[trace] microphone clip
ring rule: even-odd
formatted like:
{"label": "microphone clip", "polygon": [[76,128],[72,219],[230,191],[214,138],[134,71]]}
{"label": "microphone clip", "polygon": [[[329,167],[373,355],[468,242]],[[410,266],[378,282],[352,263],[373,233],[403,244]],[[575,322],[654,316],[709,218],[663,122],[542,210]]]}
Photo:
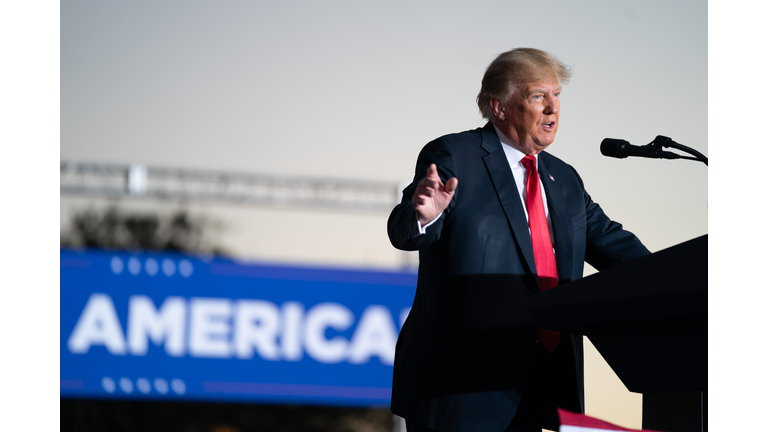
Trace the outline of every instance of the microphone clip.
{"label": "microphone clip", "polygon": [[670,147],[675,148],[674,146],[675,142],[671,138],[661,135],[657,135],[655,139],[650,143],[645,146],[642,146],[642,148],[646,148],[651,150],[654,158],[667,159],[677,159],[681,157],[681,156],[675,153],[661,150],[665,147]]}

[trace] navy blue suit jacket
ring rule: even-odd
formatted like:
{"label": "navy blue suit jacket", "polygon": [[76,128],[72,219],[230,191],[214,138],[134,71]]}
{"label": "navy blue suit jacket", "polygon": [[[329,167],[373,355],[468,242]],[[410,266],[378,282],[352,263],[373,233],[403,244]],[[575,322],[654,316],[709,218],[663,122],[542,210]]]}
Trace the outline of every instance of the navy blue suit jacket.
{"label": "navy blue suit jacket", "polygon": [[[527,307],[528,296],[539,291],[531,240],[521,200],[507,159],[492,124],[488,123],[485,127],[436,139],[425,146],[418,157],[414,181],[404,190],[402,202],[394,208],[388,221],[388,236],[397,249],[419,251],[420,261],[417,288],[412,309],[397,340],[391,409],[394,413],[424,427],[441,431],[504,431],[513,417],[526,381],[534,350],[535,328]],[[547,196],[560,285],[582,277],[584,261],[600,270],[650,253],[635,236],[607,217],[585,190],[581,179],[573,167],[543,151],[539,156],[538,170]],[[455,176],[460,181],[453,198],[437,222],[428,228],[425,235],[417,235],[416,217],[411,198],[418,182],[433,162],[443,182]],[[562,408],[583,413],[582,336],[563,335],[570,338],[573,356],[563,368],[569,372],[560,389]]]}

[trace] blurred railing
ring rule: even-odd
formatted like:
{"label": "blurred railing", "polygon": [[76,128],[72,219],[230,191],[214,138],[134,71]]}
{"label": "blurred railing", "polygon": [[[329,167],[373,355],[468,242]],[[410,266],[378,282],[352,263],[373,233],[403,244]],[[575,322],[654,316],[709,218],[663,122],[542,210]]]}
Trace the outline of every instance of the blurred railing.
{"label": "blurred railing", "polygon": [[401,185],[396,182],[303,177],[194,170],[135,165],[105,164],[74,161],[60,161],[60,194],[85,195],[108,197],[130,197],[189,202],[211,202],[233,204],[284,207],[322,208],[339,210],[390,211],[401,197]]}

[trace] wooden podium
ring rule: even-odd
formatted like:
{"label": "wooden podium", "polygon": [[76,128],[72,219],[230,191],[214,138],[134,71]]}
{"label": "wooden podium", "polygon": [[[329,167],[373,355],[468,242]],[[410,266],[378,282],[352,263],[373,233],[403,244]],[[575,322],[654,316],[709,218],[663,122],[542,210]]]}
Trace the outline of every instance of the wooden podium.
{"label": "wooden podium", "polygon": [[697,238],[633,261],[619,265],[582,279],[533,295],[529,299],[529,311],[538,327],[587,336],[630,392],[643,393],[643,428],[667,432],[707,431],[707,333],[708,235]]}

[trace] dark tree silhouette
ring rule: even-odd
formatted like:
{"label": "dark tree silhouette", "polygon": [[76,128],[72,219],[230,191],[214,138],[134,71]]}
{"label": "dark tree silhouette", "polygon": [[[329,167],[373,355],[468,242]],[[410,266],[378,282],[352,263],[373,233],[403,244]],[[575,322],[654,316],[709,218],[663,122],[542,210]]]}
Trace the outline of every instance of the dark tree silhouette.
{"label": "dark tree silhouette", "polygon": [[113,206],[101,212],[92,209],[78,212],[73,215],[69,228],[60,234],[60,247],[93,247],[115,249],[136,249],[193,252],[227,256],[226,251],[212,238],[225,227],[222,222],[199,216],[191,216],[186,210],[179,210],[169,215],[142,213],[130,213]]}

